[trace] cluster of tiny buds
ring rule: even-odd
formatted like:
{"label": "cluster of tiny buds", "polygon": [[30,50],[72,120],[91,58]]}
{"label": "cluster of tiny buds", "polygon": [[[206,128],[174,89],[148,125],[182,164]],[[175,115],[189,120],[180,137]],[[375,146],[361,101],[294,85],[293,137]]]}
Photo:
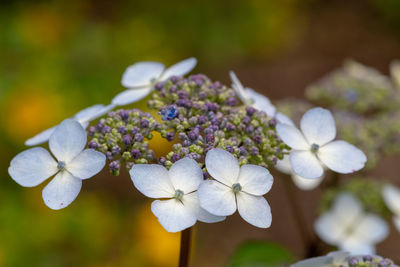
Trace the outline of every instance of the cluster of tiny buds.
{"label": "cluster of tiny buds", "polygon": [[173,77],[165,82],[157,84],[155,93],[148,103],[150,108],[157,110],[167,128],[160,134],[169,141],[176,140],[181,141],[173,146],[173,150],[164,157],[160,158],[158,162],[169,168],[176,161],[186,156],[199,161],[208,151],[216,147],[223,148],[236,156],[241,164],[252,163],[267,167],[283,157],[285,146],[277,136],[274,129],[276,124],[275,119],[268,117],[265,113],[241,104],[234,91],[218,82],[212,82],[205,76],[200,74],[191,76],[187,79],[180,77]]}
{"label": "cluster of tiny buds", "polygon": [[88,135],[90,139],[88,146],[105,154],[106,158],[110,161],[109,166],[111,173],[115,175],[119,174],[122,162],[128,168],[137,163],[146,163],[153,162],[155,158],[154,152],[149,147],[148,140],[152,138],[152,132],[159,130],[162,126],[149,114],[136,109],[130,110],[119,110],[110,112],[106,118],[102,119],[94,126],[88,127]]}
{"label": "cluster of tiny buds", "polygon": [[[383,259],[379,257],[368,255],[361,257],[351,257],[347,262],[349,267],[400,267],[391,260],[389,259]],[[340,265],[339,267],[345,267],[344,265]]]}

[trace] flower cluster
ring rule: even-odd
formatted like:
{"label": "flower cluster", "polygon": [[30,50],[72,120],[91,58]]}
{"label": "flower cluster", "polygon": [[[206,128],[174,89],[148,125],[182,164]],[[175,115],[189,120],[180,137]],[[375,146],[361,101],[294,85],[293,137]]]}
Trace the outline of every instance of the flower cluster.
{"label": "flower cluster", "polygon": [[88,146],[103,153],[110,162],[109,167],[112,174],[119,175],[121,165],[124,164],[128,170],[135,164],[143,164],[155,162],[155,156],[153,151],[149,147],[148,139],[152,139],[153,131],[160,131],[162,125],[156,121],[150,114],[136,109],[129,110],[124,109],[110,112],[106,118],[100,119],[98,123],[94,126],[90,126],[88,130],[88,135],[90,139]]}

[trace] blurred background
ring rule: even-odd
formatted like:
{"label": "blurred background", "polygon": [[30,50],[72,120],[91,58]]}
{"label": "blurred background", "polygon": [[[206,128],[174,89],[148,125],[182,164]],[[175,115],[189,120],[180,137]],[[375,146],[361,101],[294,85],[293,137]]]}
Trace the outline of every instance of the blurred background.
{"label": "blurred background", "polygon": [[[54,212],[45,206],[41,197],[41,190],[46,183],[36,188],[23,188],[12,181],[7,172],[8,165],[13,156],[26,148],[22,145],[26,139],[70,116],[89,105],[109,102],[114,95],[122,90],[120,79],[125,68],[136,61],[151,60],[160,61],[168,65],[193,55],[200,61],[194,73],[201,72],[216,80],[229,84],[228,71],[234,70],[245,85],[252,87],[275,100],[290,97],[302,97],[306,86],[333,69],[339,67],[345,59],[352,58],[388,74],[389,61],[400,57],[400,0],[280,0],[215,1],[209,0],[181,1],[130,1],[126,0],[106,1],[13,1],[2,0],[0,6],[0,266],[173,266],[178,262],[179,234],[168,234],[158,223],[150,211],[150,203],[134,189],[126,172],[117,177],[110,176],[107,171],[85,182],[81,194],[68,208]],[[266,196],[272,206],[273,222],[271,229],[263,230],[248,225],[236,215],[221,223],[212,225],[199,223],[195,229],[195,241],[193,245],[192,266],[225,266],[230,264],[237,247],[250,240],[273,241],[292,252],[287,258],[298,259],[304,257],[307,250],[296,227],[279,174],[275,174],[275,186]],[[308,192],[302,192],[292,187],[302,200],[301,211],[309,222],[308,226],[311,233],[320,193],[318,189]],[[399,260],[400,234],[391,227],[392,235],[377,247],[379,254]],[[378,169],[389,179],[400,181],[398,158],[389,158]],[[145,102],[136,105],[145,108]]]}

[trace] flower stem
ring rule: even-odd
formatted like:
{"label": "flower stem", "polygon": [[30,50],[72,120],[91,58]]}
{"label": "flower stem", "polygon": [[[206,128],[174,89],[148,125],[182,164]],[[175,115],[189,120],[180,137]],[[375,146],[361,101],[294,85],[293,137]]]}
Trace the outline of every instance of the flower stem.
{"label": "flower stem", "polygon": [[188,267],[189,263],[190,250],[191,240],[191,236],[192,228],[190,228],[183,230],[181,233],[180,248],[179,267]]}

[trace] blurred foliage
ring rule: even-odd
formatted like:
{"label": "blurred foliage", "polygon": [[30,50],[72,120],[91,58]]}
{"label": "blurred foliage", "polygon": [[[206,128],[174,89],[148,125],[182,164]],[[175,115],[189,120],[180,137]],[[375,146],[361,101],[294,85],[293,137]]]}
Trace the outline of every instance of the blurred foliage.
{"label": "blurred foliage", "polygon": [[238,247],[233,257],[230,267],[255,267],[259,266],[268,267],[273,267],[286,266],[290,263],[294,261],[294,255],[288,250],[284,247],[275,243],[259,241],[254,241],[250,242],[247,242]]}

